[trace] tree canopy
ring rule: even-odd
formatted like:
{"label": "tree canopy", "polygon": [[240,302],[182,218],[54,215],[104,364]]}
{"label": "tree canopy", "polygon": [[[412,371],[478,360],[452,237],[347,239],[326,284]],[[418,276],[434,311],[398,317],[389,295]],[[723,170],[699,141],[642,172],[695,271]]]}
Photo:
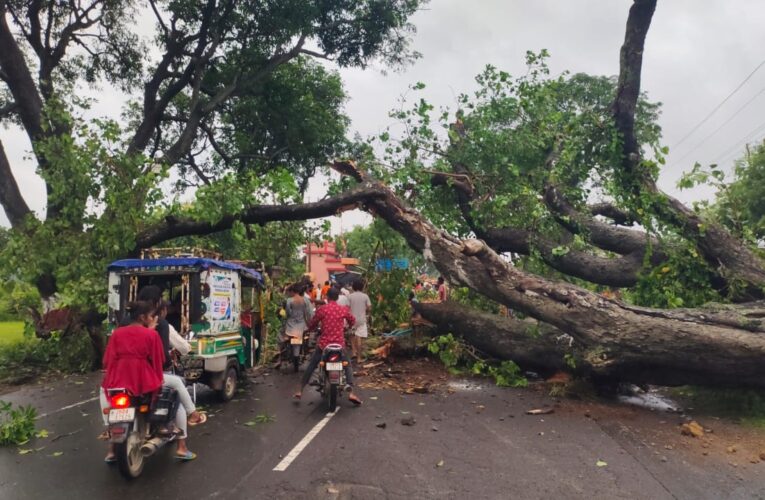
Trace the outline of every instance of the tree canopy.
{"label": "tree canopy", "polygon": [[[86,305],[100,303],[100,283],[105,262],[137,252],[143,244],[157,244],[186,234],[166,230],[176,218],[187,216],[210,226],[221,222],[222,215],[241,210],[255,197],[262,203],[298,202],[317,166],[344,150],[348,120],[341,111],[345,96],[338,74],[316,62],[327,59],[338,65],[364,67],[375,59],[394,67],[418,57],[408,46],[414,28],[407,20],[420,6],[421,0],[387,0],[315,2],[291,1],[277,2],[218,0],[81,1],[63,2],[38,0],[0,2],[0,123],[20,126],[30,139],[33,157],[48,192],[44,215],[33,215],[20,191],[0,141],[0,202],[17,235],[3,253],[6,267],[36,285],[44,298],[56,295],[65,302]],[[129,98],[122,120],[86,118],[88,107],[100,97],[81,97],[87,86],[120,88]],[[147,38],[134,20],[141,15],[153,19],[153,33]],[[198,189],[194,203],[189,204],[189,189]]]}

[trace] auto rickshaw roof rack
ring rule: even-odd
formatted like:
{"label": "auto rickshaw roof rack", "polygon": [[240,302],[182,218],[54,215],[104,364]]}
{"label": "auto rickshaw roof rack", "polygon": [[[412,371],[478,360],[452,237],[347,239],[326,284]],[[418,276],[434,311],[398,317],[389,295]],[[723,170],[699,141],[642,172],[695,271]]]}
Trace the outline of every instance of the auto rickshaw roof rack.
{"label": "auto rickshaw roof rack", "polygon": [[216,260],[221,260],[223,254],[211,250],[195,247],[170,247],[166,248],[154,248],[142,249],[140,259],[182,258],[202,258]]}
{"label": "auto rickshaw roof rack", "polygon": [[106,268],[110,271],[118,272],[122,271],[163,272],[191,269],[196,270],[206,270],[212,268],[218,268],[230,270],[238,272],[243,278],[250,279],[263,289],[265,286],[265,280],[260,272],[235,263],[202,257],[166,257],[154,259],[124,259],[113,262]]}

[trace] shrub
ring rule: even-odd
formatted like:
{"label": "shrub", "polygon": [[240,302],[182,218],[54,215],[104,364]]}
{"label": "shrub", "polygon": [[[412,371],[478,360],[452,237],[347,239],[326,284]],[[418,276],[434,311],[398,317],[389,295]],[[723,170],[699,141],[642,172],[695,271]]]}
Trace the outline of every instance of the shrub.
{"label": "shrub", "polygon": [[0,346],[0,380],[11,383],[22,383],[45,371],[58,371],[68,373],[82,373],[88,371],[93,365],[93,350],[89,337],[83,333],[76,333],[63,337],[54,333],[49,339],[43,340],[35,338],[27,338],[20,342]]}
{"label": "shrub", "polygon": [[35,435],[35,425],[36,411],[34,407],[30,406],[20,406],[14,409],[11,403],[0,400],[0,445],[4,446],[9,445],[17,445],[25,443]]}

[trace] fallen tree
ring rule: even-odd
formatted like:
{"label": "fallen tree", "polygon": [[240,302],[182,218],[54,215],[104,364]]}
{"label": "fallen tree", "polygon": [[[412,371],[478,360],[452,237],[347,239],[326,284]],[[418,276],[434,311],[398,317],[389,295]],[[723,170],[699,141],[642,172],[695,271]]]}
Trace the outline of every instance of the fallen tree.
{"label": "fallen tree", "polygon": [[333,166],[338,172],[375,187],[380,195],[363,203],[360,207],[383,219],[403,236],[412,248],[422,253],[450,280],[569,334],[591,352],[588,357],[594,374],[661,385],[693,384],[738,387],[742,386],[765,387],[765,365],[761,362],[765,354],[765,302],[702,308],[666,310],[638,307],[604,297],[578,286],[537,276],[514,267],[480,240],[458,238],[439,229],[401,201],[388,187],[371,179],[351,162],[336,162]]}

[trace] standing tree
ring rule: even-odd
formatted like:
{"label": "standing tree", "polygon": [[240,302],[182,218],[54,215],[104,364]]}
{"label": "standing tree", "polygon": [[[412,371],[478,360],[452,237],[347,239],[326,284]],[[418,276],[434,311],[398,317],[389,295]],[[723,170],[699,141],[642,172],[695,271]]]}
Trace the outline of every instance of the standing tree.
{"label": "standing tree", "polygon": [[[312,61],[319,59],[332,60],[341,66],[364,66],[375,59],[397,66],[418,55],[408,49],[408,37],[414,28],[406,21],[418,8],[421,0],[341,1],[337,2],[197,0],[135,2],[100,0],[62,2],[40,0],[24,1],[0,1],[0,122],[22,127],[30,141],[37,170],[45,183],[47,198],[44,217],[33,214],[20,191],[0,141],[0,202],[18,238],[9,248],[8,263],[36,285],[44,299],[58,293],[66,299],[86,304],[95,297],[87,294],[106,259],[131,253],[141,246],[172,238],[170,233],[139,241],[135,236],[159,215],[169,220],[177,210],[167,209],[169,195],[160,186],[162,178],[176,179],[177,188],[211,184],[227,175],[227,184],[249,184],[249,197],[260,186],[277,189],[276,203],[281,201],[280,187],[304,189],[317,164],[342,146],[347,121],[338,110],[344,98],[339,78]],[[80,97],[87,84],[114,86],[130,96],[123,127],[110,120],[83,121],[82,112],[93,99]],[[155,31],[151,39],[140,37],[135,16],[153,17]],[[289,173],[289,182],[275,173],[266,181],[256,182],[277,169]],[[80,255],[83,262],[71,262],[71,255]],[[235,201],[221,209],[235,209]]]}

